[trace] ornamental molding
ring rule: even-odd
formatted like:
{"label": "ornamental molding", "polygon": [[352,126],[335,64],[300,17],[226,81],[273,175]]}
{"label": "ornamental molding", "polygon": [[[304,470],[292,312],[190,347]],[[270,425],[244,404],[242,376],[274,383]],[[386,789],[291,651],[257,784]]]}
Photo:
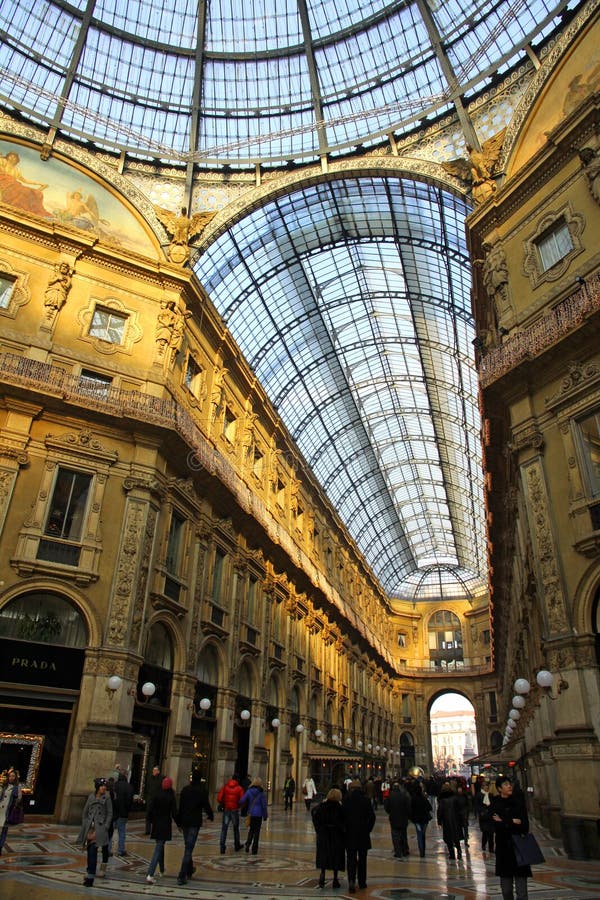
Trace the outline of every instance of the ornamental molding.
{"label": "ornamental molding", "polygon": [[518,426],[513,429],[512,435],[512,439],[509,445],[510,450],[515,453],[527,449],[533,449],[537,451],[543,450],[544,446],[544,440],[543,435],[536,424],[528,423],[522,426]]}
{"label": "ornamental molding", "polygon": [[588,398],[590,390],[600,387],[600,367],[595,362],[581,363],[577,362],[569,365],[567,374],[563,378],[556,392],[545,400],[546,409],[555,413],[560,407],[576,402],[584,394]]}
{"label": "ornamental molding", "polygon": [[48,433],[45,439],[46,450],[62,454],[66,452],[76,454],[78,458],[82,456],[101,461],[110,466],[116,463],[119,457],[117,452],[108,449],[87,429],[82,429],[77,432],[69,432],[59,435]]}
{"label": "ornamental molding", "polygon": [[532,541],[535,551],[536,566],[540,588],[540,595],[544,600],[546,618],[551,633],[556,634],[568,630],[563,586],[557,563],[559,556],[552,532],[546,487],[540,459],[536,459],[523,469],[524,485],[528,500],[527,511]]}
{"label": "ornamental molding", "polygon": [[0,457],[13,460],[20,466],[25,466],[29,465],[30,459],[28,453],[20,447],[6,443],[0,443]]}

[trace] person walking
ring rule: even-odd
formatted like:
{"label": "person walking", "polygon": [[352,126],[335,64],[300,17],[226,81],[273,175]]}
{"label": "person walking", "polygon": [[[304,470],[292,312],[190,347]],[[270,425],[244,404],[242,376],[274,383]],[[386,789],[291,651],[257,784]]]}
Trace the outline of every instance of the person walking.
{"label": "person walking", "polygon": [[302,791],[304,798],[306,810],[310,812],[312,801],[317,792],[316,786],[314,780],[310,774],[307,774],[302,787]]}
{"label": "person walking", "polygon": [[244,846],[247,854],[251,849],[253,855],[258,854],[258,846],[262,822],[267,820],[268,815],[266,795],[263,789],[263,784],[261,779],[257,777],[253,779],[252,783],[242,797],[240,803],[241,807],[247,810],[247,817],[249,820],[249,831]]}
{"label": "person walking", "polygon": [[512,834],[527,834],[529,830],[529,821],[522,793],[514,792],[512,782],[505,776],[499,776],[496,780],[498,795],[491,800],[490,809],[495,832],[496,846],[495,873],[499,878],[503,900],[528,900],[527,878],[532,876],[531,866],[517,866],[512,840]]}
{"label": "person walking", "polygon": [[360,782],[356,780],[351,783],[343,805],[346,821],[346,846],[349,893],[354,893],[357,887],[362,890],[367,887],[367,854],[372,845],[370,835],[376,820],[375,812],[372,804],[366,795]]}
{"label": "person walking", "polygon": [[108,830],[113,817],[113,810],[110,795],[107,791],[106,779],[99,777],[94,780],[94,791],[89,794],[82,812],[82,822],[77,841],[86,850],[87,858],[86,876],[83,883],[85,887],[92,887],[96,876],[98,855],[98,848],[101,847],[102,859],[98,873],[98,877],[105,877],[109,854],[108,839]]}
{"label": "person walking", "polygon": [[411,813],[411,799],[407,790],[398,782],[394,782],[391,787],[389,795],[384,804],[384,808],[389,818],[394,857],[400,859],[408,855],[408,845],[407,832],[408,824]]}
{"label": "person walking", "polygon": [[0,780],[0,856],[5,844],[9,826],[19,824],[23,821],[24,816],[23,809],[23,796],[20,784],[20,773],[12,767],[2,773]]}
{"label": "person walking", "polygon": [[325,800],[312,809],[312,820],[316,835],[316,868],[320,870],[318,888],[325,888],[326,871],[333,870],[332,888],[341,888],[338,876],[339,872],[345,870],[345,854],[346,818],[342,803],[342,794],[338,788],[332,788],[328,793]]}
{"label": "person walking", "polygon": [[461,831],[461,839],[464,840],[465,846],[468,850],[469,844],[469,833],[468,829],[469,823],[469,797],[464,787],[460,783],[457,785],[456,796],[456,803],[458,811]]}
{"label": "person walking", "polygon": [[133,805],[133,798],[134,792],[133,787],[129,782],[125,773],[120,771],[116,782],[114,785],[114,795],[113,804],[114,828],[117,832],[118,839],[117,856],[122,857],[127,857],[126,846],[126,832],[128,817]]}
{"label": "person walking", "polygon": [[179,803],[175,820],[178,827],[182,829],[185,848],[177,880],[178,884],[183,885],[191,878],[194,870],[192,859],[199,831],[203,823],[203,811],[209,820],[214,822],[214,813],[210,804],[207,791],[202,781],[200,770],[193,769],[190,782],[182,789],[179,799]]}
{"label": "person walking", "polygon": [[288,810],[292,811],[293,802],[295,795],[296,784],[294,779],[290,772],[285,780],[283,793],[284,797],[284,811]]}
{"label": "person walking", "polygon": [[443,839],[447,846],[449,859],[453,860],[457,857],[462,860],[462,853],[460,843],[462,835],[462,828],[460,818],[460,813],[456,800],[456,796],[449,783],[445,782],[442,786],[438,799],[437,808],[437,822],[442,828]]}
{"label": "person walking", "polygon": [[481,785],[481,789],[476,793],[474,801],[475,813],[477,817],[481,833],[481,848],[485,857],[487,849],[490,853],[494,853],[494,825],[491,815],[491,809],[492,795],[490,789],[490,782],[484,781]]}
{"label": "person walking", "polygon": [[223,855],[226,851],[226,842],[229,825],[233,825],[234,843],[234,850],[237,851],[241,850],[243,846],[240,839],[239,816],[240,801],[244,793],[243,789],[239,783],[237,774],[234,774],[221,788],[217,796],[217,801],[223,812],[222,824],[220,836],[220,851]]}
{"label": "person walking", "polygon": [[417,783],[411,797],[411,808],[410,817],[415,825],[418,849],[421,858],[425,858],[426,842],[426,832],[429,821],[432,819],[432,808],[422,783]]}
{"label": "person walking", "polygon": [[155,841],[155,846],[146,877],[147,884],[155,884],[154,874],[157,864],[162,875],[165,871],[164,848],[166,842],[172,840],[172,822],[175,818],[177,811],[175,794],[173,788],[173,780],[169,777],[164,777],[162,783],[161,789],[153,799],[149,812],[151,827],[151,836]]}
{"label": "person walking", "polygon": [[151,831],[151,824],[149,816],[149,810],[154,798],[161,789],[163,780],[165,776],[162,774],[159,765],[154,765],[147,782],[146,789],[146,810],[145,833],[146,835],[150,835]]}

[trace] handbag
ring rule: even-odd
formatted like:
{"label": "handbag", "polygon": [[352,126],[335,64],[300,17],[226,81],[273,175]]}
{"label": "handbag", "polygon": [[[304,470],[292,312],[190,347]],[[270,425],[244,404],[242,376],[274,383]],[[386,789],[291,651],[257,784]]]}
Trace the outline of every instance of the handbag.
{"label": "handbag", "polygon": [[249,828],[251,824],[251,816],[249,815],[248,814],[245,818],[245,826]]}
{"label": "handbag", "polygon": [[523,834],[512,834],[512,841],[517,865],[521,867],[545,863],[545,858],[536,839],[532,833]]}
{"label": "handbag", "polygon": [[6,821],[8,825],[18,825],[23,823],[24,819],[24,811],[22,803],[14,803],[8,813]]}

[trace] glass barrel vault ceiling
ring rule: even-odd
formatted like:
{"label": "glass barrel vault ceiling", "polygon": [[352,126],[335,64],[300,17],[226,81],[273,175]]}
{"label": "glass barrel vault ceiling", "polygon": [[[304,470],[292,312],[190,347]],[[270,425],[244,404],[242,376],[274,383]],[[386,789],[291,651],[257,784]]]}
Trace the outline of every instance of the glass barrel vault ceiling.
{"label": "glass barrel vault ceiling", "polygon": [[0,102],[54,131],[104,147],[157,159],[240,165],[312,159],[380,141],[388,132],[398,134],[450,108],[459,98],[468,99],[525,58],[527,45],[535,48],[560,26],[562,14],[579,4],[570,0],[285,0],[36,0],[2,0],[0,7]]}
{"label": "glass barrel vault ceiling", "polygon": [[328,181],[285,196],[252,213],[215,241],[196,263],[196,272],[316,476],[389,597],[427,599],[478,594],[486,584],[480,434],[476,376],[472,356],[473,325],[470,310],[470,270],[464,236],[465,203],[439,187],[397,178],[363,178]]}

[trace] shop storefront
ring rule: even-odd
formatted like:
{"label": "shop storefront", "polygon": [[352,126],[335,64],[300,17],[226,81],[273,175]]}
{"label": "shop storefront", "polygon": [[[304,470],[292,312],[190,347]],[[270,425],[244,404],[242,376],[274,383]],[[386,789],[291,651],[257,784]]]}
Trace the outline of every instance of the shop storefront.
{"label": "shop storefront", "polygon": [[0,769],[11,765],[19,770],[22,781],[28,793],[30,810],[39,814],[53,814],[69,754],[71,732],[78,700],[85,655],[86,627],[80,613],[64,598],[56,594],[33,592],[16,597],[0,610]]}

